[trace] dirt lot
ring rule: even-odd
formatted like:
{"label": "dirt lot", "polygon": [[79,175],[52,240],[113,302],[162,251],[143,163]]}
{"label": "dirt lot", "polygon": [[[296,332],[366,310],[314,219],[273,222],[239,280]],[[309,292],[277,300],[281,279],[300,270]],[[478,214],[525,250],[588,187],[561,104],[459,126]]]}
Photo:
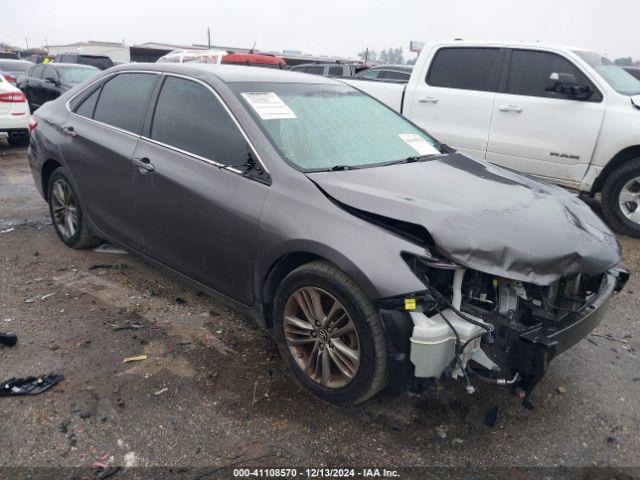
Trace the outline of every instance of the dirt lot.
{"label": "dirt lot", "polygon": [[[89,466],[100,457],[111,465],[144,466],[222,466],[226,465],[411,467],[422,466],[640,466],[640,295],[640,241],[622,237],[624,265],[632,271],[631,279],[594,335],[555,360],[533,399],[537,408],[528,412],[505,390],[482,384],[475,395],[467,395],[461,382],[445,381],[422,396],[383,394],[356,408],[329,407],[298,389],[288,377],[271,337],[243,317],[129,255],[69,250],[58,240],[48,219],[47,208],[35,189],[24,150],[0,146],[0,232],[0,250],[0,331],[15,331],[20,336],[17,347],[0,347],[0,379],[50,373],[64,373],[65,381],[39,396],[0,398],[0,466]],[[496,406],[498,414],[494,428],[485,425],[485,414]],[[146,354],[144,362],[123,363],[124,357]]]}

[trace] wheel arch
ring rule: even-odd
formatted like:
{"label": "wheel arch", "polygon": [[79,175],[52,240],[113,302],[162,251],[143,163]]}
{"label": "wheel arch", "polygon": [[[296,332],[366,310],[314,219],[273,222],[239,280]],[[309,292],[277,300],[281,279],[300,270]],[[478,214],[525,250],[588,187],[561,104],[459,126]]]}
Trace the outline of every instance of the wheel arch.
{"label": "wheel arch", "polygon": [[277,257],[269,266],[265,275],[257,277],[264,279],[260,282],[259,297],[266,326],[270,327],[272,323],[271,313],[274,298],[278,287],[282,281],[290,272],[303,265],[318,260],[323,260],[337,268],[353,279],[356,283],[370,299],[377,298],[377,293],[372,283],[361,270],[341,254],[325,246],[312,247],[308,245],[307,248],[294,249]]}
{"label": "wheel arch", "polygon": [[634,145],[625,148],[616,154],[605,166],[594,182],[591,191],[591,195],[601,192],[603,186],[610,174],[616,170],[620,166],[626,162],[640,157],[640,145]]}
{"label": "wheel arch", "polygon": [[45,201],[49,202],[48,201],[48,187],[51,176],[56,169],[63,166],[60,162],[54,159],[49,159],[44,162],[42,167],[41,174],[42,190]]}

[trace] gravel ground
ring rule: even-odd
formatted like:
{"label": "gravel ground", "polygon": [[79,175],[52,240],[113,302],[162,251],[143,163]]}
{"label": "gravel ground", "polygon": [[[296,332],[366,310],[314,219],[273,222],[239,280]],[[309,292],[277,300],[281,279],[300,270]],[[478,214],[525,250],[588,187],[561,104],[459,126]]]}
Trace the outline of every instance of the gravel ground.
{"label": "gravel ground", "polygon": [[[461,382],[445,381],[421,396],[383,394],[353,409],[327,406],[299,389],[288,377],[269,332],[260,330],[242,316],[129,255],[71,250],[58,240],[48,219],[47,208],[35,189],[24,150],[0,146],[0,232],[0,250],[0,331],[14,331],[20,336],[17,347],[0,347],[0,379],[51,373],[63,373],[66,380],[39,396],[0,398],[0,465],[15,467],[88,467],[99,458],[110,465],[194,467],[234,465],[292,466],[465,467],[561,466],[578,467],[640,467],[640,327],[637,320],[640,309],[640,241],[621,236],[625,266],[632,271],[631,278],[594,334],[555,360],[535,394],[536,409],[528,412],[504,389],[482,384],[474,395],[467,395]],[[486,413],[497,407],[495,427],[486,426]],[[144,354],[147,360],[123,364],[124,357]]]}

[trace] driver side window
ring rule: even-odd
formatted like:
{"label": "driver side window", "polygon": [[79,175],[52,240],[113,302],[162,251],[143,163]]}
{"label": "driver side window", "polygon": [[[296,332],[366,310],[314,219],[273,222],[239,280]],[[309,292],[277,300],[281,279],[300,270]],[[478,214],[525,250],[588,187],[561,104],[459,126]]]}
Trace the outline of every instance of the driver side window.
{"label": "driver side window", "polygon": [[552,73],[573,75],[579,84],[591,87],[594,92],[589,101],[601,101],[602,97],[599,91],[580,69],[562,56],[549,52],[525,50],[513,50],[511,57],[505,91],[508,94],[553,98],[567,100],[566,96],[546,90],[547,83]]}

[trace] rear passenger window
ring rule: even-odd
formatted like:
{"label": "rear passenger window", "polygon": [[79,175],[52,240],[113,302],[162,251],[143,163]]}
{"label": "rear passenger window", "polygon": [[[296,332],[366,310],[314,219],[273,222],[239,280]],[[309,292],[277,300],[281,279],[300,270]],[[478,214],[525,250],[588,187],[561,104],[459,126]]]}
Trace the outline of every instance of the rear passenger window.
{"label": "rear passenger window", "polygon": [[91,94],[85,99],[82,102],[76,110],[75,113],[82,116],[89,118],[93,118],[93,114],[95,109],[95,107],[100,91],[99,87]]}
{"label": "rear passenger window", "polygon": [[595,92],[590,100],[599,101],[602,97],[593,84],[575,65],[560,55],[541,51],[513,50],[509,67],[506,89],[506,93],[521,95],[567,99],[567,97],[557,93],[545,91],[551,73],[568,74],[574,75],[579,84],[591,86]]}
{"label": "rear passenger window", "polygon": [[380,76],[379,78],[394,80],[408,81],[409,75],[409,74],[401,72],[393,71],[382,71]]}
{"label": "rear passenger window", "polygon": [[137,133],[146,108],[149,96],[157,77],[155,74],[125,73],[116,76],[104,84],[95,109],[94,118],[96,120],[130,132]]}
{"label": "rear passenger window", "polygon": [[242,165],[246,163],[248,153],[247,144],[241,132],[221,103],[208,88],[196,82],[169,76],[165,81],[156,104],[150,135],[151,139],[156,140],[165,144],[225,165]]}
{"label": "rear passenger window", "polygon": [[305,68],[305,72],[310,74],[323,75],[324,67],[320,66],[311,66]]}
{"label": "rear passenger window", "polygon": [[42,78],[42,75],[45,65],[37,65],[30,70],[29,75],[30,77],[35,78]]}
{"label": "rear passenger window", "polygon": [[328,72],[328,76],[331,77],[338,77],[343,75],[343,68],[341,67],[329,67]]}
{"label": "rear passenger window", "polygon": [[433,60],[426,79],[427,83],[432,86],[481,91],[497,92],[503,53],[500,48],[481,48],[457,47],[455,48],[443,48],[438,51]]}

